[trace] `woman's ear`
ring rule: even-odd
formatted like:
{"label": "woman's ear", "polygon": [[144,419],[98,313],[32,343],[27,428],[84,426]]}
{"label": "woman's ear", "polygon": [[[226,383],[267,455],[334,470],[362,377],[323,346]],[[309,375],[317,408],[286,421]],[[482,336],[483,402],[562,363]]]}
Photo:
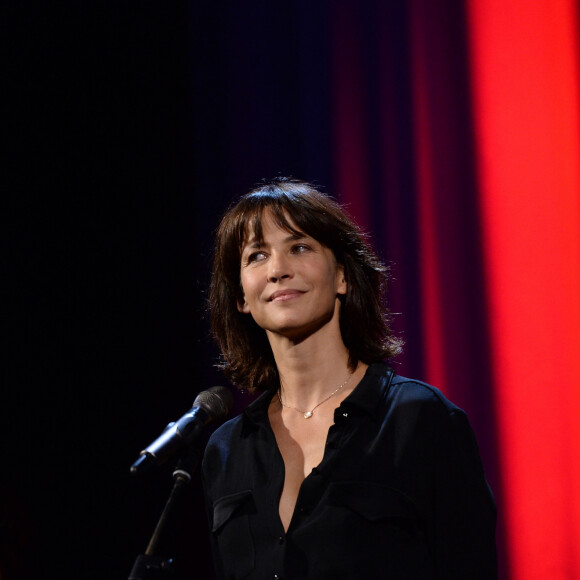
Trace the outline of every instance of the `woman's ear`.
{"label": "woman's ear", "polygon": [[243,299],[238,299],[237,304],[237,308],[240,313],[250,314],[250,309],[248,304],[246,303],[245,299],[241,298]]}
{"label": "woman's ear", "polygon": [[344,266],[340,264],[337,265],[336,282],[337,294],[342,295],[346,295],[348,287],[346,280],[344,269]]}

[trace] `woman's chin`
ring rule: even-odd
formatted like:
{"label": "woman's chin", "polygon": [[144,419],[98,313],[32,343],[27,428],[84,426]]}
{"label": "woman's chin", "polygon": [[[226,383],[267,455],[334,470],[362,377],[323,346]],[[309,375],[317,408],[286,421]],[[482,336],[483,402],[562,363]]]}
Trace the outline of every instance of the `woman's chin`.
{"label": "woman's chin", "polygon": [[303,342],[311,337],[324,330],[328,327],[332,317],[324,319],[300,324],[294,321],[292,322],[289,321],[285,324],[280,324],[275,327],[267,330],[268,335],[273,337],[277,336],[281,338],[284,338],[296,344]]}

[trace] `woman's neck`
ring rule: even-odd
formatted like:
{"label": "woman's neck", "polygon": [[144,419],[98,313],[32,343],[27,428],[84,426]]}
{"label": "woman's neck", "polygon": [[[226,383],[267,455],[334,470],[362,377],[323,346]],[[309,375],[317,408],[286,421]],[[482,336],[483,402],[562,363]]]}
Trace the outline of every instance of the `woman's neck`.
{"label": "woman's neck", "polygon": [[339,334],[335,336],[324,332],[315,334],[301,341],[296,342],[279,337],[271,337],[270,341],[280,376],[284,402],[292,406],[307,409],[312,407],[325,397],[329,395],[349,378],[353,371],[349,366],[349,353]]}

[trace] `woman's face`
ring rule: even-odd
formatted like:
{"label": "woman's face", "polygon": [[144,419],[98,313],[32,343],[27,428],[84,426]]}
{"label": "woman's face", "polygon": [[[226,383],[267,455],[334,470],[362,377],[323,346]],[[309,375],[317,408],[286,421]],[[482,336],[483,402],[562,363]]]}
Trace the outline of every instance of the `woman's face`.
{"label": "woman's face", "polygon": [[[263,240],[259,241],[251,233],[242,249],[241,262],[241,282],[244,300],[237,305],[242,313],[251,314],[257,324],[269,333],[280,334],[292,339],[305,338],[333,320],[338,321],[340,303],[337,296],[346,293],[347,287],[342,266],[338,265],[331,250],[305,234],[298,235],[280,228],[267,208],[262,217]],[[291,220],[289,225],[298,230]]]}

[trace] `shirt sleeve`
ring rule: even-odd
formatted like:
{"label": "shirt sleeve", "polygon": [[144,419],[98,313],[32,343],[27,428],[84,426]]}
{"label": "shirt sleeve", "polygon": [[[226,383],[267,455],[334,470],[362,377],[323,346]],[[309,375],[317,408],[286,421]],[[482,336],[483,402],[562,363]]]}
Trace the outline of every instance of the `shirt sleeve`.
{"label": "shirt sleeve", "polygon": [[495,539],[496,509],[492,493],[485,479],[484,472],[475,436],[464,412],[454,409],[447,416],[446,424],[441,428],[436,438],[437,446],[435,450],[434,542],[436,564],[439,576],[448,580],[456,579],[489,580],[497,578],[497,564]]}

